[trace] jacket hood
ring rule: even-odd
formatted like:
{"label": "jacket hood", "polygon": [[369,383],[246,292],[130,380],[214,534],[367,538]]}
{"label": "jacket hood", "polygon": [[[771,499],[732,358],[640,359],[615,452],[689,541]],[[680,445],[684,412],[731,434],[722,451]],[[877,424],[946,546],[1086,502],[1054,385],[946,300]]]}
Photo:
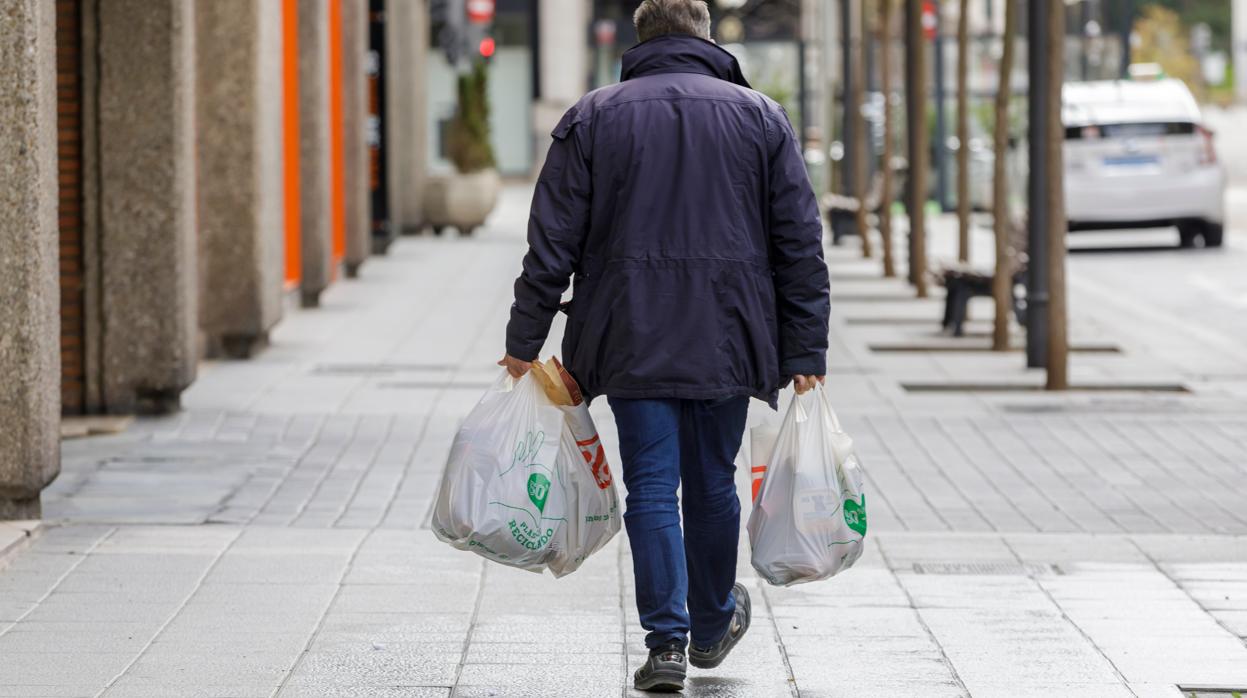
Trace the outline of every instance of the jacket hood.
{"label": "jacket hood", "polygon": [[718,78],[748,88],[749,84],[744,77],[737,60],[732,54],[710,41],[687,35],[663,35],[633,46],[622,57],[622,81],[647,75],[670,73],[696,73]]}

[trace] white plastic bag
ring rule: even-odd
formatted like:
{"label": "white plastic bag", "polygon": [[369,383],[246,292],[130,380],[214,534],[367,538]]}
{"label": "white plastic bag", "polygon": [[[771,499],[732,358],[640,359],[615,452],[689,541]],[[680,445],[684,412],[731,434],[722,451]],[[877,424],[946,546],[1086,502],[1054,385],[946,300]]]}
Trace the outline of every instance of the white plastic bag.
{"label": "white plastic bag", "polygon": [[547,567],[557,578],[575,571],[586,558],[607,543],[620,527],[617,494],[598,434],[586,405],[564,406],[553,404],[531,371],[517,381],[505,372],[465,419],[453,442],[432,518],[432,528],[439,539],[459,549],[472,551],[491,560],[539,573]]}
{"label": "white plastic bag", "polygon": [[843,432],[821,384],[793,399],[783,421],[747,526],[751,543],[753,568],[771,584],[786,586],[829,578],[854,564],[863,551],[866,528],[866,514],[861,469],[853,450],[852,439]]}

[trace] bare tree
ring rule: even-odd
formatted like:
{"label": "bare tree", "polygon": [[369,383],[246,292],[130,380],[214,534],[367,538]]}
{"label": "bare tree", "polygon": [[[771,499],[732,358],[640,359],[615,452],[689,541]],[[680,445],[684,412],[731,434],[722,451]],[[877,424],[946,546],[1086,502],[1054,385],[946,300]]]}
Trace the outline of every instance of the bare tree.
{"label": "bare tree", "polygon": [[884,105],[883,116],[883,147],[881,157],[881,187],[879,225],[881,239],[883,271],[885,277],[894,277],[896,273],[893,248],[891,206],[893,198],[893,178],[892,165],[894,141],[894,120],[892,98],[891,50],[892,46],[892,11],[893,0],[878,0],[879,17],[877,34],[880,51],[879,67]]}
{"label": "bare tree", "polygon": [[1065,2],[1049,2],[1048,7],[1048,26],[1053,29],[1047,35],[1047,64],[1041,88],[1046,90],[1047,120],[1044,158],[1050,180],[1047,189],[1048,231],[1047,238],[1049,302],[1048,307],[1047,386],[1048,390],[1063,390],[1068,388],[1067,292],[1065,275],[1067,222],[1064,203],[1063,178],[1063,158],[1064,130],[1061,119],[1062,91],[1064,68],[1064,40]]}
{"label": "bare tree", "polygon": [[959,230],[959,261],[966,262],[969,258],[970,237],[969,150],[968,79],[969,45],[968,16],[969,0],[960,0],[957,41],[958,53],[957,82],[957,137],[958,141],[957,160],[957,207]]}
{"label": "bare tree", "polygon": [[995,303],[995,315],[992,346],[995,351],[1006,351],[1009,347],[1009,312],[1012,306],[1012,283],[1013,265],[1010,257],[1009,240],[1012,222],[1009,217],[1007,167],[1009,127],[1009,106],[1011,95],[1011,78],[1013,69],[1018,0],[1005,0],[1005,25],[1002,39],[1003,49],[999,67],[999,79],[995,102],[993,185],[993,219],[995,246],[995,269],[993,281],[993,296]]}
{"label": "bare tree", "polygon": [[909,176],[908,180],[907,209],[910,225],[910,244],[909,277],[919,298],[928,297],[927,282],[925,208],[927,189],[927,172],[929,160],[926,114],[926,69],[924,29],[922,25],[923,3],[910,0],[905,5],[906,88]]}
{"label": "bare tree", "polygon": [[847,145],[853,149],[854,190],[853,195],[857,200],[858,204],[855,214],[855,225],[861,239],[863,257],[871,257],[873,253],[868,219],[867,198],[869,189],[867,160],[868,154],[868,125],[863,112],[866,74],[865,66],[866,52],[866,0],[841,0],[850,3],[851,26],[845,28],[845,35],[849,37],[852,54],[852,88],[850,92],[849,113],[855,124],[854,131],[856,135],[854,142]]}

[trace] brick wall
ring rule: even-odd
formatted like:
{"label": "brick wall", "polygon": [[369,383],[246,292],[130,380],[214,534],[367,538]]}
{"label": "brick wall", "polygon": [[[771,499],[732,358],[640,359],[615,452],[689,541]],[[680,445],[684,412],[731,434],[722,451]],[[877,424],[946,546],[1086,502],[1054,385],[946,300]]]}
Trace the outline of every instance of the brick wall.
{"label": "brick wall", "polygon": [[60,264],[62,378],[62,396],[63,412],[70,414],[83,413],[85,398],[85,341],[82,176],[82,110],[80,0],[56,0],[57,16],[57,73]]}

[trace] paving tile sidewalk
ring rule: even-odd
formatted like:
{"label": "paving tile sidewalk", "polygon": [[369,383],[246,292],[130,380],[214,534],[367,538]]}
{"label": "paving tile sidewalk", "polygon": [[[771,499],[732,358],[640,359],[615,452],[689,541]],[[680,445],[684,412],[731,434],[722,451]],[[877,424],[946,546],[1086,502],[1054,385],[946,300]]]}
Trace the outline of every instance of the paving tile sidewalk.
{"label": "paving tile sidewalk", "polygon": [[[509,190],[491,225],[471,240],[408,238],[325,295],[321,310],[290,312],[274,335],[274,347],[253,361],[206,364],[178,416],[138,420],[126,433],[66,441],[64,475],[46,494],[47,529],[23,551],[0,564],[0,696],[627,696],[629,675],[645,655],[632,597],[630,556],[622,534],[574,575],[558,580],[492,565],[438,543],[427,529],[427,515],[457,423],[494,378],[511,285],[523,248],[525,190]],[[1247,686],[1247,512],[1241,501],[1247,421],[1218,395],[1069,397],[910,394],[898,386],[910,376],[1016,371],[999,357],[905,356],[870,351],[880,334],[846,319],[890,304],[837,302],[829,385],[865,460],[873,499],[870,551],[855,569],[829,582],[780,590],[758,582],[742,540],[740,576],[757,596],[755,626],[735,655],[716,672],[694,672],[687,693],[694,696],[1178,696],[1176,684]],[[848,249],[828,253],[838,294],[896,294],[898,289],[866,278]],[[1110,378],[1146,368],[1149,358],[1127,354],[1096,369]],[[613,421],[602,400],[592,408],[615,462]],[[892,312],[930,315],[930,306],[898,300]],[[1096,341],[1094,316],[1075,330]],[[759,404],[750,423],[776,417]]]}

